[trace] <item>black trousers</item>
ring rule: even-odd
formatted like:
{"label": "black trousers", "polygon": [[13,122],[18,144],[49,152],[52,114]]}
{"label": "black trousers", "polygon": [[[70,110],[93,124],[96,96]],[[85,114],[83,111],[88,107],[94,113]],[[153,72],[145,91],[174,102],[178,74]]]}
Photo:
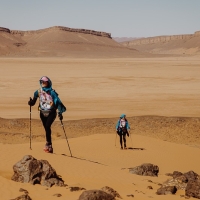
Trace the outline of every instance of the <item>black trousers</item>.
{"label": "black trousers", "polygon": [[50,112],[48,117],[45,117],[40,111],[40,117],[44,127],[46,133],[46,137],[47,145],[52,145],[51,134],[51,126],[55,119],[56,119],[56,115],[57,115],[56,111],[51,111],[53,112]]}
{"label": "black trousers", "polygon": [[123,143],[124,143],[124,147],[126,147],[126,138],[127,130],[125,130],[119,129],[117,132],[120,138],[120,143],[121,147],[123,147]]}

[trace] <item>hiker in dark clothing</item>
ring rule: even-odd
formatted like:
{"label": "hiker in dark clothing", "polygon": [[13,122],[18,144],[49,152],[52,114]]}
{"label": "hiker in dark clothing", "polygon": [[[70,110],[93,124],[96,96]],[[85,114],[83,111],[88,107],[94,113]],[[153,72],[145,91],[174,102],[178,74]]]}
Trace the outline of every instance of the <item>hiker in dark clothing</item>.
{"label": "hiker in dark clothing", "polygon": [[120,141],[121,149],[123,149],[123,141],[124,143],[124,149],[126,149],[126,134],[129,138],[130,127],[127,118],[126,120],[126,115],[124,114],[123,113],[120,117],[120,118],[117,123],[116,127],[116,131],[120,138]]}
{"label": "hiker in dark clothing", "polygon": [[46,76],[43,76],[39,81],[40,85],[40,89],[35,91],[33,99],[31,97],[27,105],[34,106],[37,100],[38,97],[39,99],[39,106],[38,108],[40,112],[40,117],[44,127],[46,134],[46,143],[44,149],[45,152],[49,153],[53,153],[53,150],[51,136],[51,126],[55,119],[57,114],[56,110],[58,109],[58,116],[61,121],[63,118],[62,113],[66,111],[66,109],[59,98],[57,93],[52,88],[52,83],[50,79]]}

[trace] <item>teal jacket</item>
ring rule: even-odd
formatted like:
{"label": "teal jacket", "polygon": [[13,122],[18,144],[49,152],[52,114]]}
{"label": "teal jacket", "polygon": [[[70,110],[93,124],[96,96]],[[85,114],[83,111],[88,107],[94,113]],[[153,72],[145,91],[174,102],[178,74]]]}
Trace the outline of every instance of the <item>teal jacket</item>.
{"label": "teal jacket", "polygon": [[[50,94],[52,97],[54,104],[55,109],[58,109],[59,113],[61,113],[61,114],[66,111],[66,107],[63,104],[58,96],[58,93],[54,90],[52,88],[52,83],[51,81],[47,76],[48,80],[48,88],[44,87],[43,88],[40,83],[40,87],[42,88],[42,90]],[[37,89],[34,93],[34,99],[36,99],[36,102],[38,97],[39,97],[38,91]]]}
{"label": "teal jacket", "polygon": [[[116,130],[118,130],[120,126],[120,119],[123,119],[121,118],[126,117],[125,113],[124,115],[123,113],[120,117],[120,118],[117,123],[116,126]],[[128,131],[130,128],[128,121],[127,119],[126,122],[125,126]]]}

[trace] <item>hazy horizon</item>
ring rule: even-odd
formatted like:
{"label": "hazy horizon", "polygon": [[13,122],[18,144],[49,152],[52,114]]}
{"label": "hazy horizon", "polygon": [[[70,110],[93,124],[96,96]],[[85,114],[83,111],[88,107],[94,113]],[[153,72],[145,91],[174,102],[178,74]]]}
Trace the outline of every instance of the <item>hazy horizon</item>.
{"label": "hazy horizon", "polygon": [[80,28],[106,32],[111,34],[112,37],[150,37],[164,35],[192,34],[196,31],[200,30],[200,26],[197,22],[197,19],[200,19],[200,14],[199,10],[200,4],[200,0],[180,0],[163,2],[156,0],[149,1],[145,0],[138,1],[134,0],[127,0],[123,1],[117,0],[103,1],[85,0],[84,2],[80,0],[75,1],[65,0],[60,0],[59,3],[52,0],[32,1],[19,0],[15,3],[8,1],[2,0],[0,10],[0,27],[4,27],[13,30],[35,30],[42,29],[54,26],[63,26],[73,28]]}

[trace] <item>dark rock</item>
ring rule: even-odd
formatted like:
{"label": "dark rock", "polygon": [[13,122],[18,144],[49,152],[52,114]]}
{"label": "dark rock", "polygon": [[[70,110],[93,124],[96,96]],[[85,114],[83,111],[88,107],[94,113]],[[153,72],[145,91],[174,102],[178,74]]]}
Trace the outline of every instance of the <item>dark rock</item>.
{"label": "dark rock", "polygon": [[71,192],[76,191],[85,190],[85,188],[77,187],[69,187]]}
{"label": "dark rock", "polygon": [[115,198],[111,195],[101,190],[89,190],[85,191],[80,195],[79,200],[115,200]]}
{"label": "dark rock", "polygon": [[126,196],[128,197],[134,197],[134,195],[132,194],[128,195]]}
{"label": "dark rock", "polygon": [[187,179],[189,183],[189,181],[194,181],[200,179],[199,175],[196,173],[192,171],[189,171],[183,174]]}
{"label": "dark rock", "polygon": [[147,186],[147,189],[153,189],[153,187],[151,186]]}
{"label": "dark rock", "polygon": [[22,195],[14,199],[11,200],[32,200],[28,194],[24,194],[26,195]]}
{"label": "dark rock", "polygon": [[121,198],[121,197],[118,192],[111,188],[107,186],[106,186],[102,188],[101,189],[101,190],[109,194],[110,194],[114,197]]}
{"label": "dark rock", "polygon": [[18,182],[36,184],[40,184],[44,186],[50,187],[54,185],[60,186],[64,186],[64,182],[56,173],[56,172],[46,160],[38,160],[34,158],[30,155],[27,155],[23,157],[23,159],[18,162],[13,166],[14,174],[11,179],[14,181]]}
{"label": "dark rock", "polygon": [[158,176],[159,168],[157,165],[155,165],[148,163],[144,163],[146,164],[142,164],[141,166],[133,167],[135,168],[130,168],[129,171],[130,173],[144,176]]}
{"label": "dark rock", "polygon": [[185,190],[185,195],[189,197],[192,197],[200,199],[200,180],[196,180],[192,181],[189,181]]}
{"label": "dark rock", "polygon": [[19,189],[20,192],[24,192],[26,194],[30,193],[26,190],[22,188]]}
{"label": "dark rock", "polygon": [[178,171],[174,171],[172,175],[173,178],[175,178],[179,177],[183,175],[182,173]]}
{"label": "dark rock", "polygon": [[177,190],[178,189],[174,186],[165,186],[163,187],[162,187],[158,189],[156,194],[160,195],[175,194]]}
{"label": "dark rock", "polygon": [[54,194],[53,196],[59,197],[63,196],[60,194]]}

